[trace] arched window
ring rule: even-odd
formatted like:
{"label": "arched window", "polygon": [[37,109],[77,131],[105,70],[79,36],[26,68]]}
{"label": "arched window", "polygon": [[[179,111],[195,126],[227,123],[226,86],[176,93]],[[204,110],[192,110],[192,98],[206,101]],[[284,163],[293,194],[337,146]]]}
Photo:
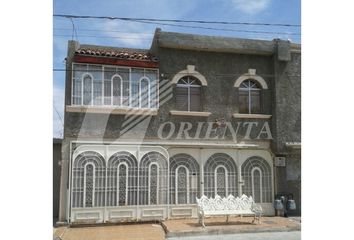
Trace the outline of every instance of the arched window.
{"label": "arched window", "polygon": [[138,164],[136,158],[132,154],[128,152],[123,151],[115,153],[111,156],[108,162],[107,177],[107,200],[106,205],[109,206],[137,205],[137,193],[138,171]]}
{"label": "arched window", "polygon": [[123,162],[118,165],[118,169],[117,174],[118,174],[117,179],[117,195],[118,193],[117,200],[117,205],[119,206],[123,206],[127,205],[127,201],[128,197],[127,198],[128,192],[128,167],[126,163]]}
{"label": "arched window", "polygon": [[238,184],[237,186],[238,180],[237,167],[234,161],[229,155],[222,153],[215,153],[208,159],[204,166],[204,194],[209,197],[213,197],[217,194],[222,197],[226,197],[230,194],[237,196]]}
{"label": "arched window", "polygon": [[167,161],[165,157],[160,153],[153,151],[145,154],[142,158],[140,162],[139,169],[139,205],[167,204],[167,192],[168,188],[167,181],[168,174],[167,173]]}
{"label": "arched window", "polygon": [[88,163],[85,165],[84,174],[84,206],[82,207],[93,207],[94,205],[94,199],[95,183],[94,179],[95,177],[94,170],[94,166],[92,163]]}
{"label": "arched window", "polygon": [[92,76],[90,74],[86,74],[84,75],[83,76],[83,105],[91,105],[92,103],[92,99],[93,81]]}
{"label": "arched window", "polygon": [[122,87],[123,81],[121,77],[122,76],[115,74],[112,78],[112,91],[113,101],[113,105],[117,106],[121,106],[122,104],[122,92],[123,88]]}
{"label": "arched window", "polygon": [[142,78],[139,83],[139,107],[142,108],[150,108],[150,83],[149,79],[145,78]]}
{"label": "arched window", "polygon": [[201,111],[200,99],[201,95],[201,86],[200,82],[197,78],[190,76],[186,76],[182,78],[177,82],[176,91],[176,106],[177,110],[186,111]]}
{"label": "arched window", "polygon": [[242,176],[244,180],[243,191],[246,195],[252,195],[256,203],[270,203],[272,200],[272,181],[271,168],[267,161],[262,158],[258,157],[251,157],[245,161],[242,165],[241,170]]}
{"label": "arched window", "polygon": [[73,163],[72,172],[72,183],[71,187],[72,195],[72,208],[81,207],[95,207],[104,206],[105,200],[105,174],[106,168],[104,159],[101,155],[96,152],[91,151],[87,151],[82,153],[76,157]]}
{"label": "arched window", "polygon": [[170,204],[194,204],[199,193],[199,165],[195,159],[191,156],[187,154],[181,153],[177,154],[170,158]]}
{"label": "arched window", "polygon": [[215,172],[215,195],[223,196],[224,197],[228,196],[228,180],[227,175],[228,177],[228,172],[224,165],[220,165],[216,167]]}
{"label": "arched window", "polygon": [[239,108],[239,112],[242,113],[252,114],[257,113],[261,113],[261,88],[257,82],[249,79],[242,82],[239,88],[239,94],[238,98]]}
{"label": "arched window", "polygon": [[175,193],[176,197],[176,204],[185,204],[189,203],[189,173],[188,169],[184,166],[179,166],[176,170],[176,181],[175,179],[176,185]]}
{"label": "arched window", "polygon": [[149,201],[148,205],[159,204],[158,201],[159,177],[159,168],[157,164],[155,163],[151,163],[149,166],[149,182],[148,180],[149,186],[149,198],[148,196]]}

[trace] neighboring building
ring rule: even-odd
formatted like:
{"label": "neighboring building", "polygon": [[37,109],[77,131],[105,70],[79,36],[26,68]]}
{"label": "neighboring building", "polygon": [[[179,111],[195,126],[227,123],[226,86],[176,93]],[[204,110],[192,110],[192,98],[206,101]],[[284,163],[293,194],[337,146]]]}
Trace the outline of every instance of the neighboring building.
{"label": "neighboring building", "polygon": [[54,138],[53,141],[53,217],[54,221],[57,221],[59,216],[60,193],[60,185],[61,169],[60,165],[61,157],[61,150],[62,146],[61,145],[62,139]]}
{"label": "neighboring building", "polygon": [[[174,218],[197,217],[196,198],[202,195],[213,196],[217,194],[221,196],[246,194],[254,197],[255,201],[261,204],[266,215],[274,215],[273,203],[275,194],[282,192],[293,192],[297,205],[297,214],[301,214],[300,190],[301,134],[301,52],[300,45],[277,39],[270,41],[207,36],[166,32],[157,29],[150,49],[128,49],[80,44],[74,41],[69,41],[66,65],[65,123],[62,147],[61,199],[59,220],[72,222],[107,222]],[[285,167],[275,165],[275,157],[285,157]]]}

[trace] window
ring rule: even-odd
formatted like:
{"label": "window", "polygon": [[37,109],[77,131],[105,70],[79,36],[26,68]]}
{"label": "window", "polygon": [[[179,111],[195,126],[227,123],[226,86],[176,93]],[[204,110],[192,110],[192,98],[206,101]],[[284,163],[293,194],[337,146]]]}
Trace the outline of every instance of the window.
{"label": "window", "polygon": [[97,106],[127,107],[138,108],[158,108],[158,70],[154,69],[134,68],[87,64],[73,64],[73,72],[72,101],[72,105]]}
{"label": "window", "polygon": [[107,197],[106,206],[114,206],[137,205],[137,193],[138,171],[138,164],[136,158],[130,153],[123,151],[116,153],[112,155],[108,161],[107,176]]}
{"label": "window", "polygon": [[176,104],[177,110],[186,111],[200,111],[201,109],[200,105],[201,85],[198,79],[194,77],[190,76],[187,76],[180,79],[177,84],[176,91]]}
{"label": "window", "polygon": [[242,176],[244,180],[244,185],[242,189],[243,193],[249,196],[249,195],[253,196],[255,202],[260,203],[270,203],[272,199],[272,179],[271,168],[267,161],[262,158],[258,157],[251,157],[245,161],[242,165],[241,170]]}
{"label": "window", "polygon": [[237,196],[237,191],[238,187],[237,184],[238,180],[237,167],[233,159],[229,155],[222,153],[215,153],[208,159],[204,166],[204,194],[208,197],[213,197],[217,194],[222,197],[226,197],[230,194]]}
{"label": "window", "polygon": [[170,158],[170,204],[192,204],[196,203],[196,197],[198,197],[199,191],[199,165],[195,159],[191,156],[187,154],[181,153],[177,154]]}
{"label": "window", "polygon": [[105,162],[102,156],[95,152],[91,151],[87,151],[82,153],[76,157],[73,163],[72,174],[72,208],[83,207],[97,207],[104,206],[105,202],[105,175],[106,169]]}
{"label": "window", "polygon": [[147,152],[141,159],[139,167],[139,205],[146,205],[167,204],[167,194],[168,190],[167,179],[168,175],[167,160],[163,155],[157,152]]}
{"label": "window", "polygon": [[257,113],[261,113],[261,89],[258,83],[254,81],[250,80],[246,80],[241,83],[241,84],[239,88],[239,98],[238,96],[239,102],[239,112],[242,113],[252,114]]}

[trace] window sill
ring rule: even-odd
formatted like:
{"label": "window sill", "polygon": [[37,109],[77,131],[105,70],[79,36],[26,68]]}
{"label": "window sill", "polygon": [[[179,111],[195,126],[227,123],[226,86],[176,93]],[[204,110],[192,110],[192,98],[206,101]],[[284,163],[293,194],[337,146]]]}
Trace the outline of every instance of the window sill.
{"label": "window sill", "polygon": [[188,111],[183,111],[171,110],[170,113],[171,115],[184,116],[194,116],[207,117],[211,115],[211,112],[204,112]]}
{"label": "window sill", "polygon": [[234,118],[253,119],[269,119],[273,116],[272,115],[260,114],[245,114],[235,113],[232,115]]}
{"label": "window sill", "polygon": [[157,113],[158,109],[137,108],[121,107],[122,108],[114,107],[109,107],[101,106],[103,107],[95,106],[66,106],[66,112],[70,112],[89,113],[99,113],[106,114],[127,115],[157,115]]}

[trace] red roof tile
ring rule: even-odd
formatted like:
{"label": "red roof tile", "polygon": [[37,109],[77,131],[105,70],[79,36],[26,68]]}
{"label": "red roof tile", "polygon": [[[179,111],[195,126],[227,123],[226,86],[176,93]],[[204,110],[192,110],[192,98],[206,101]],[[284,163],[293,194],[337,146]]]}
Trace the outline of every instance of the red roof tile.
{"label": "red roof tile", "polygon": [[76,53],[74,54],[85,55],[97,56],[106,57],[111,57],[121,59],[129,60],[150,61],[157,62],[158,58],[154,56],[147,52],[131,52],[124,50],[106,50],[98,49],[84,48],[80,48],[74,52]]}

